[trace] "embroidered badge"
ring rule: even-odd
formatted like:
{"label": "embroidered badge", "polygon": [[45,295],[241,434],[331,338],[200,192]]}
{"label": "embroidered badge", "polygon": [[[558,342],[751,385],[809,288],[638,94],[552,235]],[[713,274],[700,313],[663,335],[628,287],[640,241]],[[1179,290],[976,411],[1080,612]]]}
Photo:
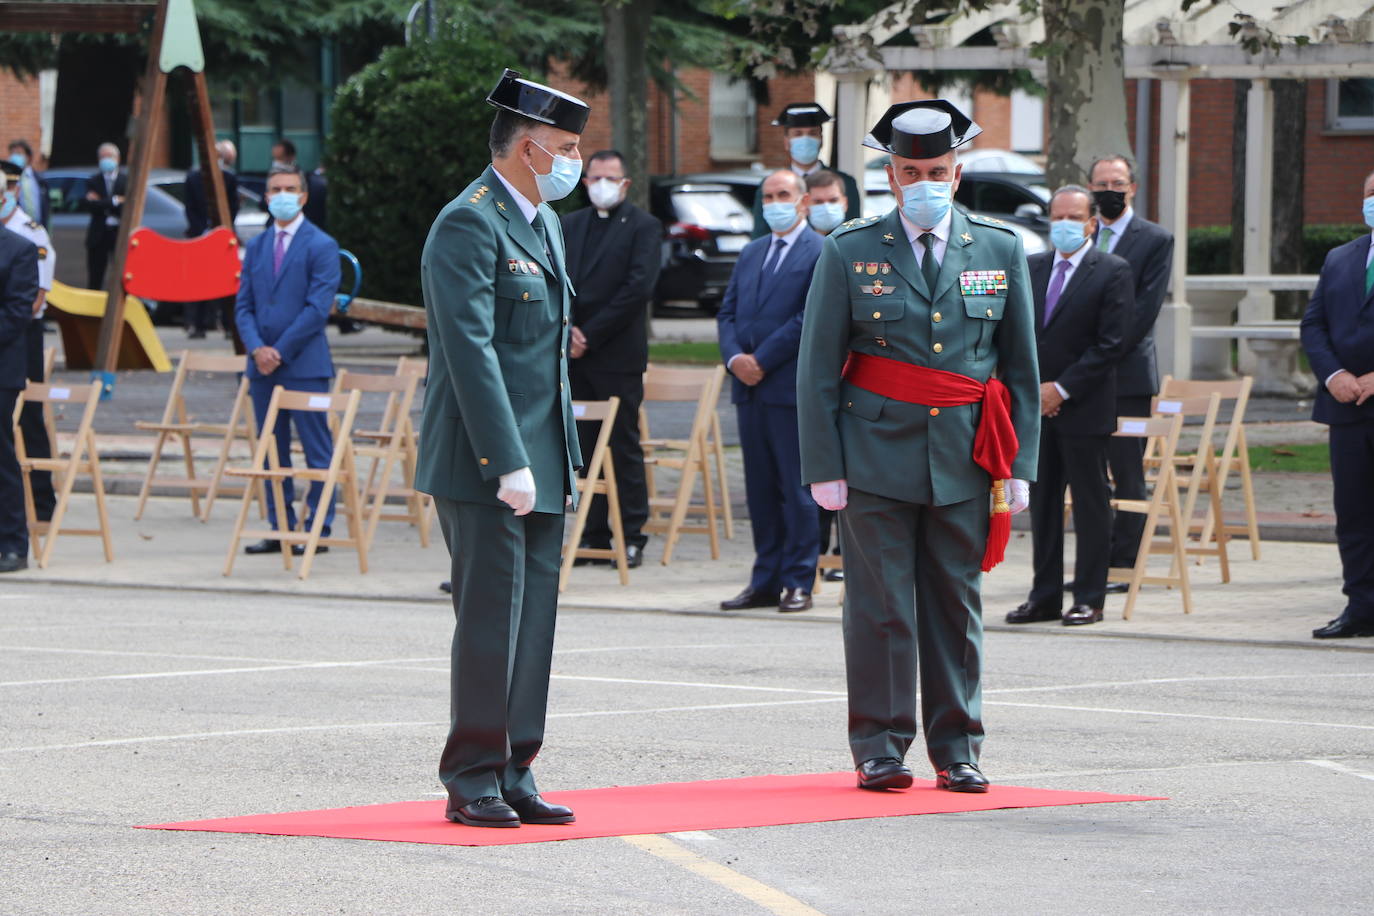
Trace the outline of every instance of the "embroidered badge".
{"label": "embroidered badge", "polygon": [[534,276],[540,276],[540,271],[538,265],[532,262],[528,262],[529,273]]}
{"label": "embroidered badge", "polygon": [[853,261],[852,264],[853,272],[857,274],[861,274],[864,270],[864,261]]}
{"label": "embroidered badge", "polygon": [[860,287],[863,292],[875,296],[880,296],[893,293],[896,287],[885,286],[882,280],[876,278],[871,285],[864,285]]}
{"label": "embroidered badge", "polygon": [[1007,291],[1007,272],[1003,269],[996,270],[979,270],[963,271],[959,276],[960,293],[965,296],[994,295],[1004,295]]}
{"label": "embroidered badge", "polygon": [[971,243],[973,241],[972,237],[969,233],[965,232],[960,235],[961,240],[967,243]]}
{"label": "embroidered badge", "polygon": [[511,273],[518,273],[518,263],[516,259],[508,259],[508,268]]}
{"label": "embroidered badge", "polygon": [[882,275],[887,275],[891,273],[892,267],[890,263],[886,262],[882,262],[879,267],[879,270]]}
{"label": "embroidered badge", "polygon": [[877,275],[879,266],[878,262],[866,262],[866,273],[871,276]]}

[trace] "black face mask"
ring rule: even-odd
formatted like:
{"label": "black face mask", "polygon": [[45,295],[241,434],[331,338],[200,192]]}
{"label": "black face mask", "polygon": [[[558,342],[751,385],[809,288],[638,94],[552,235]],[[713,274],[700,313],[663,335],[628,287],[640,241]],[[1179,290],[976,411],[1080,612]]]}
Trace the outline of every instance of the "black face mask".
{"label": "black face mask", "polygon": [[1109,220],[1114,220],[1122,214],[1126,207],[1126,195],[1124,191],[1108,190],[1099,190],[1091,192],[1102,215]]}

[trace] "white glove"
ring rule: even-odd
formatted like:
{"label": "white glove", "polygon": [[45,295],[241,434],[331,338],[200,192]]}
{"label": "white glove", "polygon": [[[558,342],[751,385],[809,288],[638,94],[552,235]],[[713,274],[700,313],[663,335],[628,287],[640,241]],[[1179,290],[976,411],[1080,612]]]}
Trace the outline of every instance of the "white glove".
{"label": "white glove", "polygon": [[809,486],[814,500],[820,507],[829,511],[839,511],[846,507],[848,494],[847,481],[843,479],[833,481],[813,483]]}
{"label": "white glove", "polygon": [[522,516],[531,512],[535,503],[535,482],[530,468],[526,467],[515,471],[500,475],[497,497],[513,509],[516,516]]}
{"label": "white glove", "polygon": [[1010,513],[1014,515],[1023,511],[1029,507],[1029,485],[1026,481],[1018,479],[1009,479],[1007,482],[1009,490],[1005,495],[1010,509]]}

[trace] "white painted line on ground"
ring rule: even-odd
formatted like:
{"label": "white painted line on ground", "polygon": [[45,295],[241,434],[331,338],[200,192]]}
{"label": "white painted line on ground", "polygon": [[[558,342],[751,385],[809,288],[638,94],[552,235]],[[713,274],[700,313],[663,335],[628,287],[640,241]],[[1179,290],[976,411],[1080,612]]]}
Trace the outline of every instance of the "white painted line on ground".
{"label": "white painted line on ground", "polygon": [[683,706],[661,707],[645,709],[602,710],[579,712],[550,714],[547,718],[572,718],[635,715],[657,713],[756,708],[840,702],[844,701],[846,697],[828,697],[824,698],[745,703],[691,705]]}
{"label": "white painted line on ground", "polygon": [[340,662],[318,662],[297,664],[215,669],[207,669],[102,675],[79,677],[0,682],[0,687],[22,687],[108,681],[116,681],[230,675],[315,669],[346,668],[390,665],[415,661],[425,661],[429,659],[387,659]]}
{"label": "white painted line on ground", "polygon": [[661,835],[621,836],[624,842],[656,857],[693,873],[752,902],[771,913],[781,916],[823,916],[818,911],[792,896],[686,848]]}
{"label": "white painted line on ground", "polygon": [[1374,781],[1374,774],[1361,771],[1329,759],[1309,759],[1301,762],[1343,774],[1357,777],[1362,779]]}
{"label": "white painted line on ground", "polygon": [[735,643],[722,644],[653,645],[585,647],[554,649],[554,655],[628,651],[700,650],[772,648],[795,645],[791,643],[751,643],[746,646]]}
{"label": "white painted line on ground", "polygon": [[837,691],[715,683],[711,682],[692,682],[608,677],[553,674],[551,679],[590,682],[700,688],[807,694],[824,696],[845,697],[845,691]]}
{"label": "white painted line on ground", "polygon": [[1309,681],[1319,679],[1362,678],[1374,677],[1374,672],[1351,672],[1345,673],[1287,674],[1263,675],[1228,675],[1152,678],[1118,681],[1105,681],[1063,685],[1054,685],[985,689],[983,695],[1057,691],[1173,684],[1237,681],[1295,680]]}
{"label": "white painted line on ground", "polygon": [[[156,658],[160,659],[251,662],[260,664],[287,665],[311,664],[303,659],[294,659],[173,653],[137,651],[85,649],[61,647],[23,646],[0,646],[1,651],[124,657]],[[425,661],[439,661],[443,659],[428,659]]]}
{"label": "white painted line on ground", "polygon": [[1367,725],[1363,724],[1321,722],[1253,717],[1229,716],[1133,709],[1046,704],[1018,703],[1002,701],[991,701],[984,705],[1122,715],[1169,717],[1231,722],[1299,726],[1374,731],[1374,724]]}

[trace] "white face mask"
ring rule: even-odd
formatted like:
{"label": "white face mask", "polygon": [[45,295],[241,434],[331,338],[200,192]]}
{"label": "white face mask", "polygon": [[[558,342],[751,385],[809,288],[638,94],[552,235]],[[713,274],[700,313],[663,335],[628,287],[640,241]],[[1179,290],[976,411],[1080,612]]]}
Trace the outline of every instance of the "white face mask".
{"label": "white face mask", "polygon": [[602,210],[608,210],[620,202],[624,179],[601,178],[594,181],[588,186],[588,195],[593,206]]}

